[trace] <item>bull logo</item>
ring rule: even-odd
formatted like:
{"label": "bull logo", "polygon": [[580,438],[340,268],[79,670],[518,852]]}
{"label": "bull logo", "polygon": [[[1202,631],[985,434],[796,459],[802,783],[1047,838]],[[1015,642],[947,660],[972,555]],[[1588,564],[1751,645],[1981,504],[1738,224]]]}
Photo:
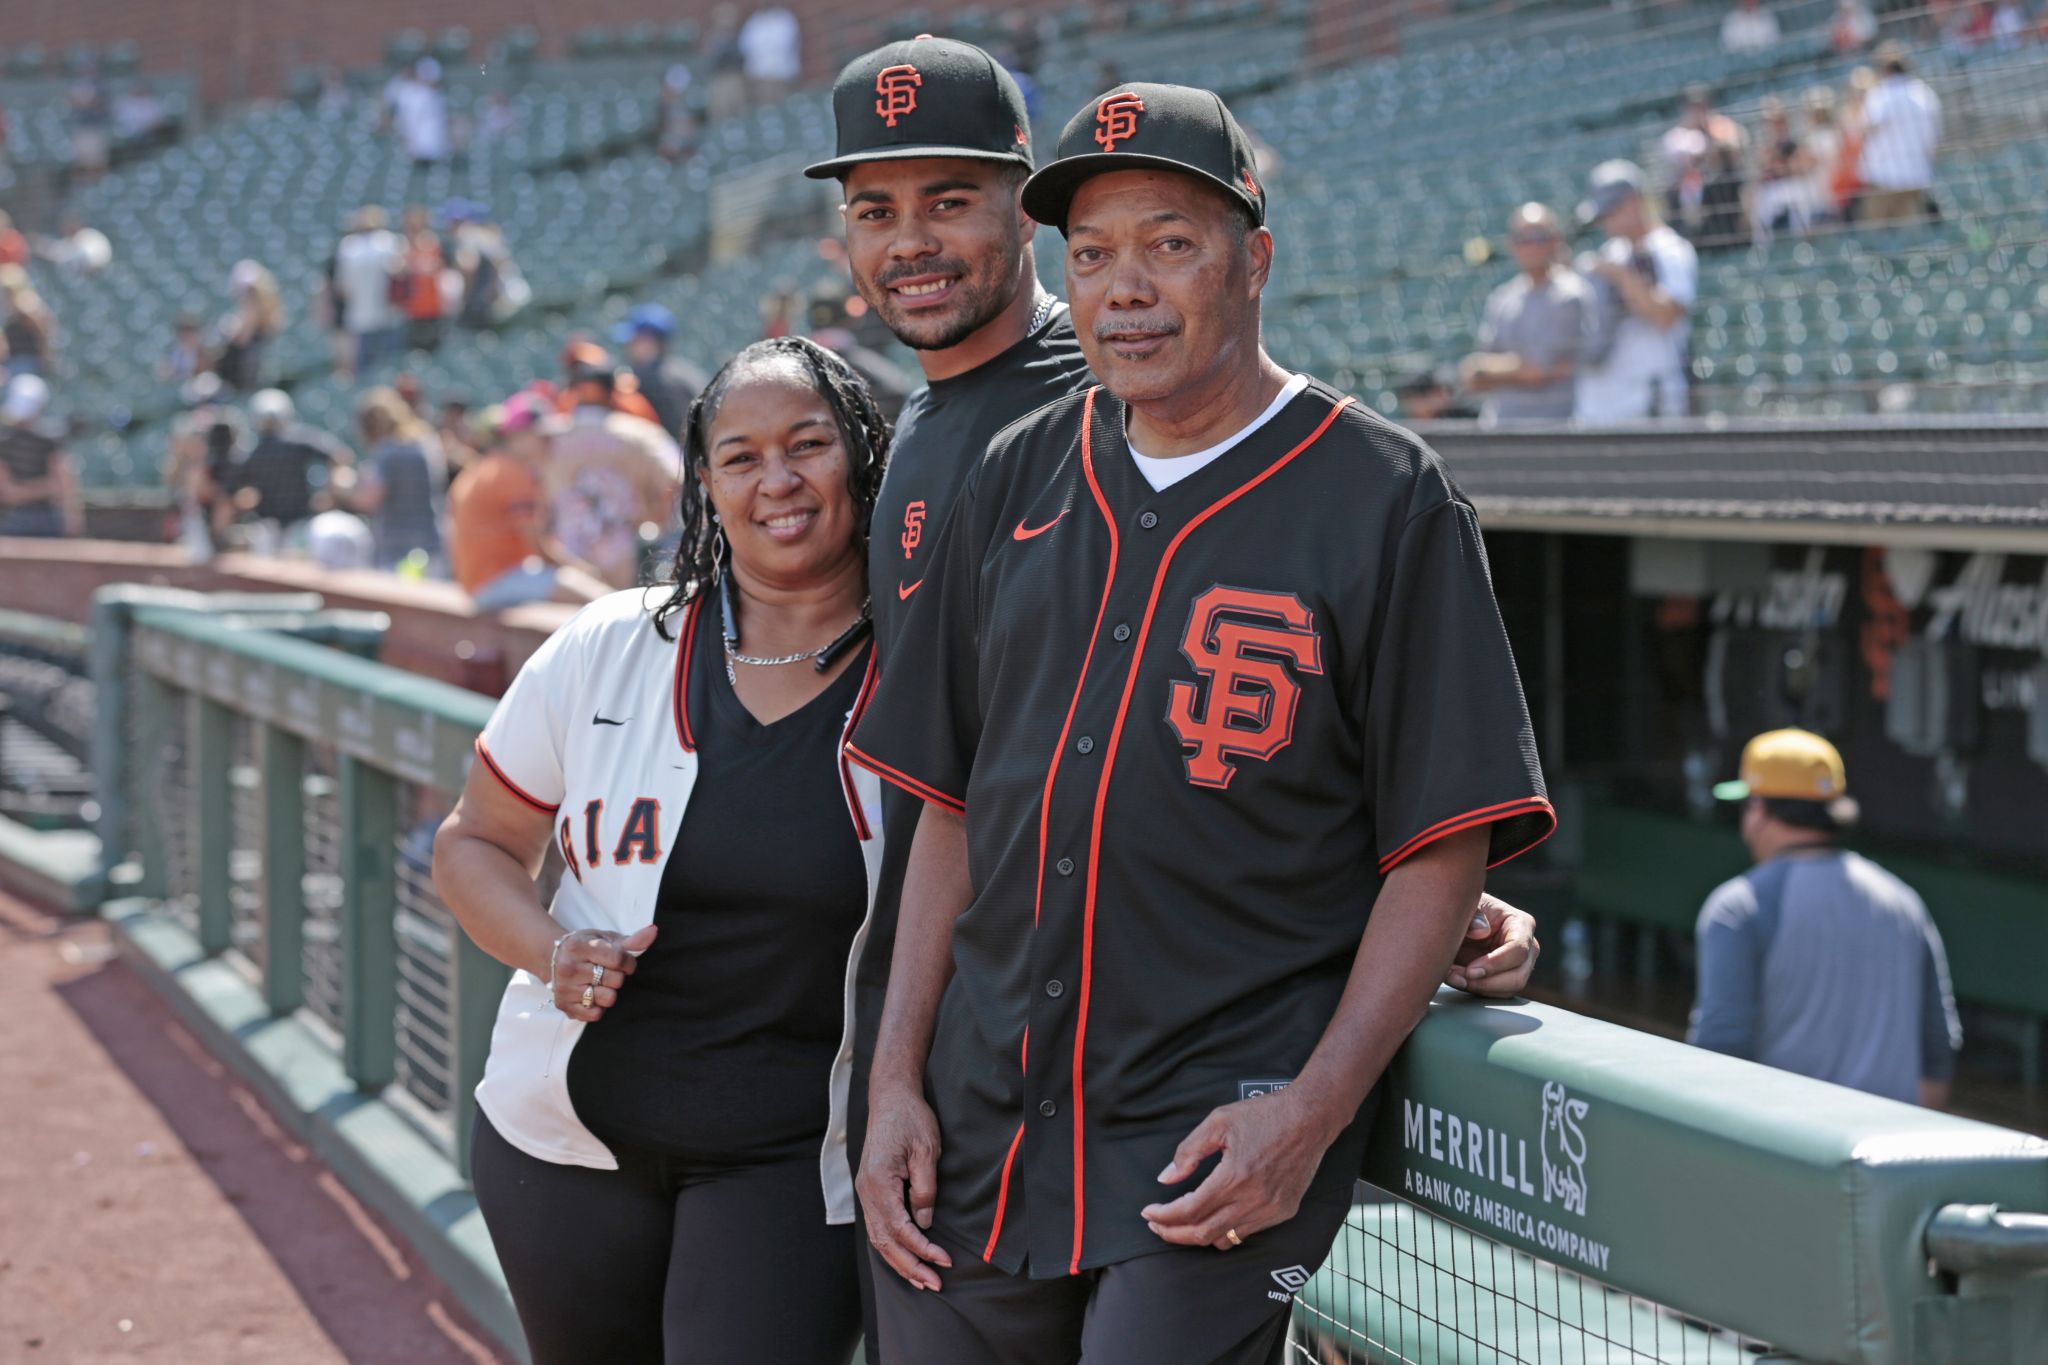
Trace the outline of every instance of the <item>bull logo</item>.
{"label": "bull logo", "polygon": [[1093,136],[1105,153],[1113,151],[1118,142],[1127,140],[1136,134],[1138,123],[1137,116],[1145,110],[1141,97],[1134,92],[1128,91],[1106,97],[1099,103],[1096,118],[1099,127]]}
{"label": "bull logo", "polygon": [[910,559],[921,542],[922,528],[926,520],[926,503],[922,499],[907,505],[904,516],[904,528],[899,539],[906,559]]}
{"label": "bull logo", "polygon": [[1570,1098],[1563,1084],[1550,1081],[1542,1090],[1543,1125],[1540,1146],[1545,1202],[1561,1202],[1567,1211],[1583,1216],[1586,1212],[1587,1188],[1585,1168],[1587,1145],[1581,1124],[1589,1109],[1588,1101]]}
{"label": "bull logo", "polygon": [[874,109],[888,127],[894,128],[899,117],[913,113],[917,106],[917,94],[923,80],[914,65],[900,64],[885,68],[877,74],[875,85],[878,96]]}
{"label": "bull logo", "polygon": [[1216,585],[1195,598],[1180,648],[1204,683],[1172,681],[1166,719],[1189,752],[1185,756],[1188,781],[1197,786],[1225,789],[1235,774],[1234,758],[1269,760],[1291,741],[1301,688],[1289,665],[1301,674],[1320,675],[1323,669],[1312,613],[1297,596]]}

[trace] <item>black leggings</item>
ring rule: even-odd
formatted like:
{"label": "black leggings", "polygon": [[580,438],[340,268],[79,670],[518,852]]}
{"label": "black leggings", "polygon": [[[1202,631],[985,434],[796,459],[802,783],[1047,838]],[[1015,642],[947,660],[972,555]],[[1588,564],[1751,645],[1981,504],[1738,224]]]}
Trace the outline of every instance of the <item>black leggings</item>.
{"label": "black leggings", "polygon": [[746,1360],[795,1365],[846,1365],[857,1347],[861,1325],[853,1228],[826,1225],[817,1155],[742,1166],[709,1167],[619,1148],[620,1170],[606,1171],[539,1160],[512,1147],[479,1113],[473,1147],[472,1185],[505,1275],[535,1365],[725,1365]]}

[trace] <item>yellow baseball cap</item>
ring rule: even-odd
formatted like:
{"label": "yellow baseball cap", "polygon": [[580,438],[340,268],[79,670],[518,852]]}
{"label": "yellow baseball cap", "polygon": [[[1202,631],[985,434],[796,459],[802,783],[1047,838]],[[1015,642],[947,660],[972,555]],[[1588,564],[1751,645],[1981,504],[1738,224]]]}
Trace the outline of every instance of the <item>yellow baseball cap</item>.
{"label": "yellow baseball cap", "polygon": [[1743,750],[1737,779],[1717,784],[1712,791],[1717,799],[1735,801],[1753,797],[1835,803],[1847,796],[1845,767],[1837,748],[1824,738],[1807,730],[1788,728],[1763,733],[1750,740]]}

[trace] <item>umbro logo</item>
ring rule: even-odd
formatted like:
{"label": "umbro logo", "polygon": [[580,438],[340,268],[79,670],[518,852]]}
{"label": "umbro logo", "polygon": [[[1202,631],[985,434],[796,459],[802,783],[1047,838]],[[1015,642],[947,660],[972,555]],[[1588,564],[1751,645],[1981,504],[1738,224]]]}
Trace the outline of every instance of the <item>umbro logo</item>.
{"label": "umbro logo", "polygon": [[610,719],[602,717],[600,713],[594,713],[592,724],[597,725],[622,726],[629,722],[631,718],[619,719]]}
{"label": "umbro logo", "polygon": [[1271,1278],[1283,1293],[1276,1293],[1269,1292],[1268,1297],[1283,1300],[1291,1297],[1300,1291],[1310,1280],[1312,1274],[1303,1266],[1299,1264],[1270,1272]]}

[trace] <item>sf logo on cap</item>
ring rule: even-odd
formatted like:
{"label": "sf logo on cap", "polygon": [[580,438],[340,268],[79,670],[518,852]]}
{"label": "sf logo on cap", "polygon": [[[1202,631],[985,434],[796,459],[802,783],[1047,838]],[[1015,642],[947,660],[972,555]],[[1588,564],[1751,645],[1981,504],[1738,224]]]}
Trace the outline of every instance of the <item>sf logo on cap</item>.
{"label": "sf logo on cap", "polygon": [[921,75],[912,64],[901,64],[881,69],[876,78],[876,89],[879,97],[875,105],[876,114],[884,119],[886,126],[895,128],[898,117],[913,113],[917,105],[917,90],[922,84]]}
{"label": "sf logo on cap", "polygon": [[1138,93],[1128,91],[1104,98],[1099,104],[1096,119],[1100,126],[1093,137],[1106,153],[1113,151],[1116,144],[1134,136],[1137,130],[1137,116],[1145,110],[1142,100]]}

